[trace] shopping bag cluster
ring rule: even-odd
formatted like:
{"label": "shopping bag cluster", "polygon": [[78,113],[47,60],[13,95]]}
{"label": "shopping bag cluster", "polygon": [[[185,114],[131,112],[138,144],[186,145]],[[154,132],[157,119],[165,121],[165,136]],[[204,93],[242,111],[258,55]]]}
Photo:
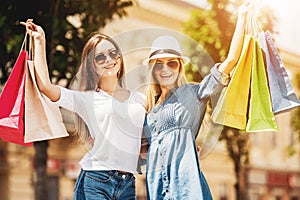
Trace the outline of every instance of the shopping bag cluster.
{"label": "shopping bag cluster", "polygon": [[[32,40],[28,41],[28,36],[26,33],[21,50],[10,75],[1,93],[0,100],[0,137],[2,141],[9,142],[25,146],[32,146],[33,142],[69,136],[63,122],[62,117],[58,106],[52,102],[37,89],[36,76],[34,68],[34,63],[32,60],[33,56],[33,46]],[[29,50],[27,50],[27,46],[29,46]]]}
{"label": "shopping bag cluster", "polygon": [[231,80],[227,87],[224,88],[220,96],[212,114],[212,122],[248,132],[277,131],[278,127],[276,122],[275,115],[279,113],[288,111],[300,105],[300,102],[295,92],[290,79],[275,45],[272,36],[269,31],[262,31],[259,25],[258,21],[253,12],[248,14],[245,34],[242,51],[238,62],[231,76]]}

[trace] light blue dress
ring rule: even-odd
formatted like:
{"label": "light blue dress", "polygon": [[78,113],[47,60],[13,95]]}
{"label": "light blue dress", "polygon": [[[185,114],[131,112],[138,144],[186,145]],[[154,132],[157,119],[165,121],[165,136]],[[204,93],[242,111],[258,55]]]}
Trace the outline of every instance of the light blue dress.
{"label": "light blue dress", "polygon": [[195,141],[197,135],[205,113],[207,103],[211,96],[220,92],[224,86],[228,83],[228,80],[223,80],[222,75],[214,65],[209,74],[202,80],[200,84],[186,84],[176,89],[171,90],[164,103],[156,107],[152,108],[146,116],[144,127],[144,134],[147,138],[150,145],[148,153],[146,172],[146,184],[148,199],[153,199],[158,200],[163,199],[186,200],[207,200],[212,199],[208,185],[200,169],[200,163]]}

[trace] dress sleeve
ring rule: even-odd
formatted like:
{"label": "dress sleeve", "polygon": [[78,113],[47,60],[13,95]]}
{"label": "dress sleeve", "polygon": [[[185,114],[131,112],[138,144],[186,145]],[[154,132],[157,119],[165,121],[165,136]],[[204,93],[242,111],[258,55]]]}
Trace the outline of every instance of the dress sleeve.
{"label": "dress sleeve", "polygon": [[215,64],[210,71],[210,73],[204,77],[204,78],[200,83],[195,85],[196,89],[197,95],[200,100],[208,98],[211,98],[212,96],[220,94],[221,90],[226,86],[228,85],[230,79],[229,75],[226,74],[219,71],[217,68],[219,65],[220,64]]}

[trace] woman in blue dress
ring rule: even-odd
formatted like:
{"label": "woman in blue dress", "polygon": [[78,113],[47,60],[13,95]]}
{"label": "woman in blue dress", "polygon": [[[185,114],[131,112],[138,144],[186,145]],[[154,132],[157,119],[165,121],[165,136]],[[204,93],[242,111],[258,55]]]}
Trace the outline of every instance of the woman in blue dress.
{"label": "woman in blue dress", "polygon": [[225,61],[213,66],[209,74],[198,84],[186,83],[183,70],[183,66],[188,62],[187,58],[181,55],[181,50],[178,41],[174,38],[170,36],[159,36],[152,44],[150,55],[143,63],[149,64],[151,84],[148,89],[147,94],[147,103],[148,101],[147,113],[144,124],[144,134],[149,144],[147,157],[146,184],[148,199],[153,199],[158,200],[162,199],[189,200],[205,200],[212,199],[210,189],[200,168],[200,163],[195,140],[205,114],[207,102],[214,94],[219,93],[221,89],[229,83],[229,75],[236,64],[242,49],[247,11],[249,10],[249,3],[244,3],[239,9],[239,14],[235,30],[228,55]]}

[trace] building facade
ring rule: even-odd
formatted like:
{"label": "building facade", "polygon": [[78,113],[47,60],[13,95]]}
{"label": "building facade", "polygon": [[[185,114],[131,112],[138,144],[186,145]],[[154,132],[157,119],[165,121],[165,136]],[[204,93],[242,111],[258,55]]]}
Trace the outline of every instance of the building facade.
{"label": "building facade", "polygon": [[[290,127],[290,112],[276,116],[280,131],[276,133],[261,133],[251,134],[250,163],[246,170],[245,177],[248,195],[250,200],[293,200],[300,199],[300,184],[299,149],[296,150],[296,154],[290,156],[287,151],[287,146],[295,143],[294,133]],[[150,44],[155,35],[150,31],[154,30],[181,36],[182,23],[189,18],[189,12],[196,7],[182,1],[168,0],[140,0],[138,6],[130,8],[128,17],[121,19],[117,19],[107,25],[101,32],[111,35],[117,39],[123,49],[129,79],[135,82],[128,81],[127,85],[133,89],[143,89],[146,79],[147,69],[140,65],[143,58],[148,55]],[[34,148],[0,142],[0,200],[26,200],[34,199],[34,183],[36,179],[33,166]],[[76,135],[65,138],[57,139],[49,141],[47,169],[48,175],[48,199],[55,200],[69,200],[73,199],[74,184],[80,169],[78,163],[86,150],[78,141]],[[236,181],[232,162],[227,153],[224,143],[216,142],[212,150],[205,156],[201,157],[201,167],[211,189],[214,199],[219,200],[235,200],[235,194],[234,185]],[[299,71],[300,56],[287,52],[280,52],[286,66],[292,73]],[[137,199],[146,199],[145,182],[145,175],[137,175],[136,183],[137,189]],[[65,123],[71,135],[74,131],[71,114],[63,110]]]}

